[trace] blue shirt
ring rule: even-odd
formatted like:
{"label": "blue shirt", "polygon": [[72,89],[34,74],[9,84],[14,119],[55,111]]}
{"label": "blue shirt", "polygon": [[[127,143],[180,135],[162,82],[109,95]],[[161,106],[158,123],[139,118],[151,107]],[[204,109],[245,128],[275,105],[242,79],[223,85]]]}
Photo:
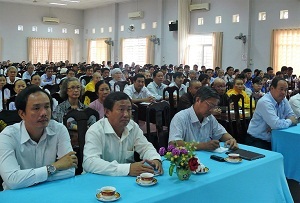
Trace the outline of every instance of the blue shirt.
{"label": "blue shirt", "polygon": [[[149,83],[147,87],[148,90],[152,93],[156,100],[160,100],[163,99],[163,90],[168,86],[162,83],[159,87],[154,81],[150,83]],[[166,96],[168,97],[168,92],[166,92]]]}
{"label": "blue shirt", "polygon": [[280,129],[287,128],[292,125],[292,121],[288,118],[295,115],[287,99],[285,98],[278,104],[273,97],[270,92],[269,92],[262,97],[262,98],[258,100],[256,108],[253,117],[250,122],[247,132],[254,137],[271,142],[271,129]]}
{"label": "blue shirt", "polygon": [[169,141],[182,140],[188,142],[207,142],[211,140],[218,140],[227,132],[223,126],[219,124],[215,117],[212,115],[208,115],[210,116],[204,118],[202,122],[200,122],[194,110],[193,105],[189,108],[181,111],[176,114],[173,118],[170,125]]}
{"label": "blue shirt", "polygon": [[244,85],[248,88],[252,90],[252,81],[251,80],[247,80],[247,83],[246,81]]}

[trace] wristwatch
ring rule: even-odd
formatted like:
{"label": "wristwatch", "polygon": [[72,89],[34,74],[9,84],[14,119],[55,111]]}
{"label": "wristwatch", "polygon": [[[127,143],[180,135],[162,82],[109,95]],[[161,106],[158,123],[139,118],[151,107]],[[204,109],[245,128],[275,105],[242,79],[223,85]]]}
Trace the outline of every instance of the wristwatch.
{"label": "wristwatch", "polygon": [[54,175],[52,174],[56,173],[57,170],[55,166],[53,165],[47,165],[47,171],[49,175]]}

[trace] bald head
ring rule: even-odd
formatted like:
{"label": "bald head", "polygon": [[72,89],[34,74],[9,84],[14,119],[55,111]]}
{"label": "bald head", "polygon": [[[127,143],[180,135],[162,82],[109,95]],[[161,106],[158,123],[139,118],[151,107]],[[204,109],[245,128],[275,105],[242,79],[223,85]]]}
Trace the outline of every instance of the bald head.
{"label": "bald head", "polygon": [[213,83],[212,87],[217,91],[219,95],[221,95],[225,94],[226,90],[226,84],[224,80],[220,78],[216,78]]}

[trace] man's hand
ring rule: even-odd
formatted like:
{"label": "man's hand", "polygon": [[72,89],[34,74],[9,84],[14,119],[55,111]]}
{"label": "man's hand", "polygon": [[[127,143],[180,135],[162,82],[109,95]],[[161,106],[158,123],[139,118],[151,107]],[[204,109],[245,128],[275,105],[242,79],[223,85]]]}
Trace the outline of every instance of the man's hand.
{"label": "man's hand", "polygon": [[219,146],[219,141],[217,140],[211,140],[205,143],[205,149],[208,150],[214,150],[218,148],[219,148],[220,144]]}
{"label": "man's hand", "polygon": [[147,98],[146,97],[145,102],[150,102],[150,103],[155,101],[155,98],[151,96]]}
{"label": "man's hand", "polygon": [[294,116],[292,116],[287,119],[290,119],[292,122],[292,126],[297,125],[298,121],[297,120]]}
{"label": "man's hand", "polygon": [[233,138],[230,139],[225,142],[225,145],[229,147],[229,149],[234,149],[232,150],[238,149],[238,145],[235,139]]}
{"label": "man's hand", "polygon": [[65,170],[70,168],[73,167],[77,168],[78,162],[78,160],[75,154],[77,153],[73,151],[72,151],[68,153],[62,157],[57,161],[54,163],[53,164],[56,168],[58,170]]}
{"label": "man's hand", "polygon": [[[157,160],[144,160],[140,162],[137,162],[130,164],[130,168],[129,175],[132,176],[137,176],[143,173],[147,172],[155,174],[154,173],[154,169],[156,169],[162,171],[162,167],[160,162]],[[145,165],[144,163],[148,163],[150,165]]]}
{"label": "man's hand", "polygon": [[220,115],[222,111],[220,108],[217,108],[212,110],[212,115]]}
{"label": "man's hand", "polygon": [[145,162],[149,164],[151,166],[152,166],[155,171],[155,174],[163,174],[163,170],[161,161],[154,159],[156,160],[145,160]]}

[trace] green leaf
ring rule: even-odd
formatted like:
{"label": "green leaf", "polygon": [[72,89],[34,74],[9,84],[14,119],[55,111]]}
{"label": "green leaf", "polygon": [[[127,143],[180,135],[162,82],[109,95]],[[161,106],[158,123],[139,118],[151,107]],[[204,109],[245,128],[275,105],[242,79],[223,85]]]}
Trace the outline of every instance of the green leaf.
{"label": "green leaf", "polygon": [[172,176],[175,165],[171,165],[169,168],[169,175]]}

